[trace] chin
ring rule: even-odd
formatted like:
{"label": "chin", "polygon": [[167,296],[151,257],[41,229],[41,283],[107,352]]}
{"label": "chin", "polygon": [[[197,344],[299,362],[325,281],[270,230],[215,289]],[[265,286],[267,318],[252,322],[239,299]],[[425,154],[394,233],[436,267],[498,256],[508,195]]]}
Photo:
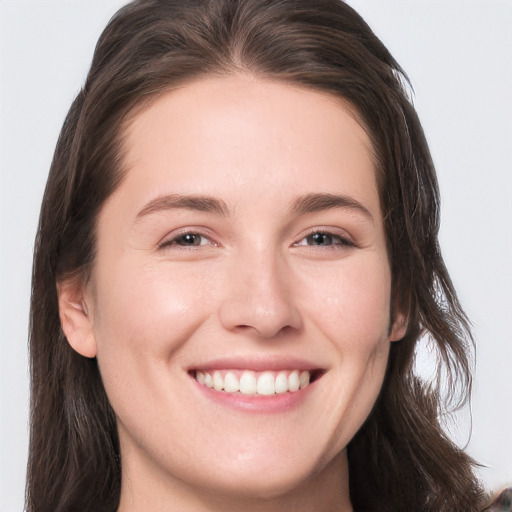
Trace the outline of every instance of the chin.
{"label": "chin", "polygon": [[236,497],[242,500],[269,501],[277,500],[284,497],[302,486],[306,485],[311,475],[307,472],[300,473],[296,471],[281,469],[274,471],[263,471],[260,469],[250,469],[247,466],[243,471],[230,473],[227,479],[212,481],[208,486],[214,494],[223,494],[227,496]]}
{"label": "chin", "polygon": [[[289,456],[270,457],[264,461],[258,460],[238,460],[236,465],[228,464],[215,472],[216,480],[208,482],[207,487],[215,494],[224,494],[228,496],[237,496],[240,500],[271,501],[278,500],[300,489],[305,489],[319,482],[326,483],[330,481],[330,469],[338,464],[343,467],[343,459],[347,453],[343,450],[340,454],[325,464],[317,458],[315,462],[311,462],[312,457],[307,458],[305,453],[301,453],[299,457],[293,458]],[[226,477],[219,480],[221,473]]]}

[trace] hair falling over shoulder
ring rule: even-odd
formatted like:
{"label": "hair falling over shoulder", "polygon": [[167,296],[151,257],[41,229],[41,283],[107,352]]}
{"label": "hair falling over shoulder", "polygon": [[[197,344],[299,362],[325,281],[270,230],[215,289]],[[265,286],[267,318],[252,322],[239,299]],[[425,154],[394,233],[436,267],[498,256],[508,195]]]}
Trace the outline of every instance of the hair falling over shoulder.
{"label": "hair falling over shoulder", "polygon": [[[471,389],[470,360],[473,344],[468,324],[442,259],[437,240],[439,225],[439,196],[435,171],[418,117],[410,101],[405,73],[359,15],[341,0],[136,0],[115,14],[100,38],[86,82],[71,107],[63,127],[53,159],[43,201],[35,247],[32,287],[30,338],[31,378],[31,429],[26,506],[27,512],[115,511],[118,507],[122,467],[115,417],[105,393],[96,360],[84,358],[70,349],[60,326],[56,284],[65,276],[87,281],[95,255],[95,222],[100,208],[122,179],[121,165],[123,128],[133,112],[164,92],[201,76],[243,73],[326,92],[346,100],[355,109],[373,143],[393,281],[393,308],[408,317],[407,335],[393,344],[383,389],[369,418],[348,446],[351,498],[356,511],[475,512],[483,509],[485,496],[473,472],[474,462],[444,434],[439,419],[454,398],[464,401]],[[427,384],[414,375],[415,348],[421,337],[428,337],[435,347],[450,389],[459,389],[458,397],[445,395],[439,382]]]}

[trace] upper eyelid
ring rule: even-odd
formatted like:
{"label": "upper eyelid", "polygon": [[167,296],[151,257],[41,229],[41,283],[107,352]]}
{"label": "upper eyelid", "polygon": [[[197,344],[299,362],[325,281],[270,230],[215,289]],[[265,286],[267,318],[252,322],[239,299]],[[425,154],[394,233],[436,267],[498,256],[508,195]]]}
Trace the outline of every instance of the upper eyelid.
{"label": "upper eyelid", "polygon": [[[203,237],[211,241],[213,245],[219,246],[221,245],[213,233],[208,229],[202,226],[186,226],[182,228],[178,228],[168,233],[158,242],[157,247],[167,246],[180,237],[189,234],[195,234]],[[343,228],[331,226],[314,226],[297,235],[292,243],[292,247],[305,238],[316,233],[323,233],[346,240],[355,246],[357,246],[357,244],[353,237]]]}
{"label": "upper eyelid", "polygon": [[157,247],[159,248],[169,246],[179,238],[188,234],[198,235],[207,239],[211,241],[213,245],[219,245],[217,241],[209,234],[202,229],[190,228],[182,228],[167,234],[158,242]]}
{"label": "upper eyelid", "polygon": [[[319,248],[329,248],[333,247],[338,248],[341,246],[348,248],[351,247],[357,247],[357,244],[350,239],[350,238],[335,234],[326,232],[314,232],[309,235],[304,236],[297,241],[292,244],[293,247],[299,247],[301,246]],[[328,235],[338,239],[342,242],[340,243],[334,243],[325,246],[321,245],[316,245],[312,244],[310,245],[301,243],[302,241],[312,235],[317,234],[315,233],[320,233]]]}
{"label": "upper eyelid", "polygon": [[349,240],[354,243],[354,237],[346,230],[342,228],[332,227],[315,226],[304,231],[299,235],[297,236],[297,240],[301,240],[316,233],[321,233],[330,235]]}

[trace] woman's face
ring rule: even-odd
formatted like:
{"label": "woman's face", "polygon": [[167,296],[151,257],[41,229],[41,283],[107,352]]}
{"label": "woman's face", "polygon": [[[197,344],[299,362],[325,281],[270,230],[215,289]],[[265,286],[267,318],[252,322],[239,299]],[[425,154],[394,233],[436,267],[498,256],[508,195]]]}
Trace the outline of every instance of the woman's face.
{"label": "woman's face", "polygon": [[203,79],[166,94],[132,119],[125,136],[125,179],[104,205],[97,224],[97,252],[92,279],[85,292],[85,307],[91,334],[76,349],[97,358],[108,397],[117,416],[123,467],[123,486],[144,483],[151,488],[191,489],[195,492],[229,492],[264,497],[276,496],[346,472],[346,446],[367,417],[379,393],[387,364],[390,341],[400,337],[399,328],[390,325],[390,271],[369,137],[343,103],[329,96],[283,84],[241,77]]}

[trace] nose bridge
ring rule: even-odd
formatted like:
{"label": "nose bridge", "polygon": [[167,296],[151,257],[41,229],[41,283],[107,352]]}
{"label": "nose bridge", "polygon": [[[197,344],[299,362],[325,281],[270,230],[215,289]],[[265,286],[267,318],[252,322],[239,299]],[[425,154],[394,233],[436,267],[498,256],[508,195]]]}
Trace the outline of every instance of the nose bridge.
{"label": "nose bridge", "polygon": [[288,263],[276,249],[270,246],[253,248],[239,255],[234,263],[225,299],[221,307],[221,320],[224,326],[229,329],[249,328],[256,332],[260,337],[268,338],[274,336],[287,327],[298,329],[301,325],[300,313],[295,304],[295,298],[290,287],[290,279]]}

